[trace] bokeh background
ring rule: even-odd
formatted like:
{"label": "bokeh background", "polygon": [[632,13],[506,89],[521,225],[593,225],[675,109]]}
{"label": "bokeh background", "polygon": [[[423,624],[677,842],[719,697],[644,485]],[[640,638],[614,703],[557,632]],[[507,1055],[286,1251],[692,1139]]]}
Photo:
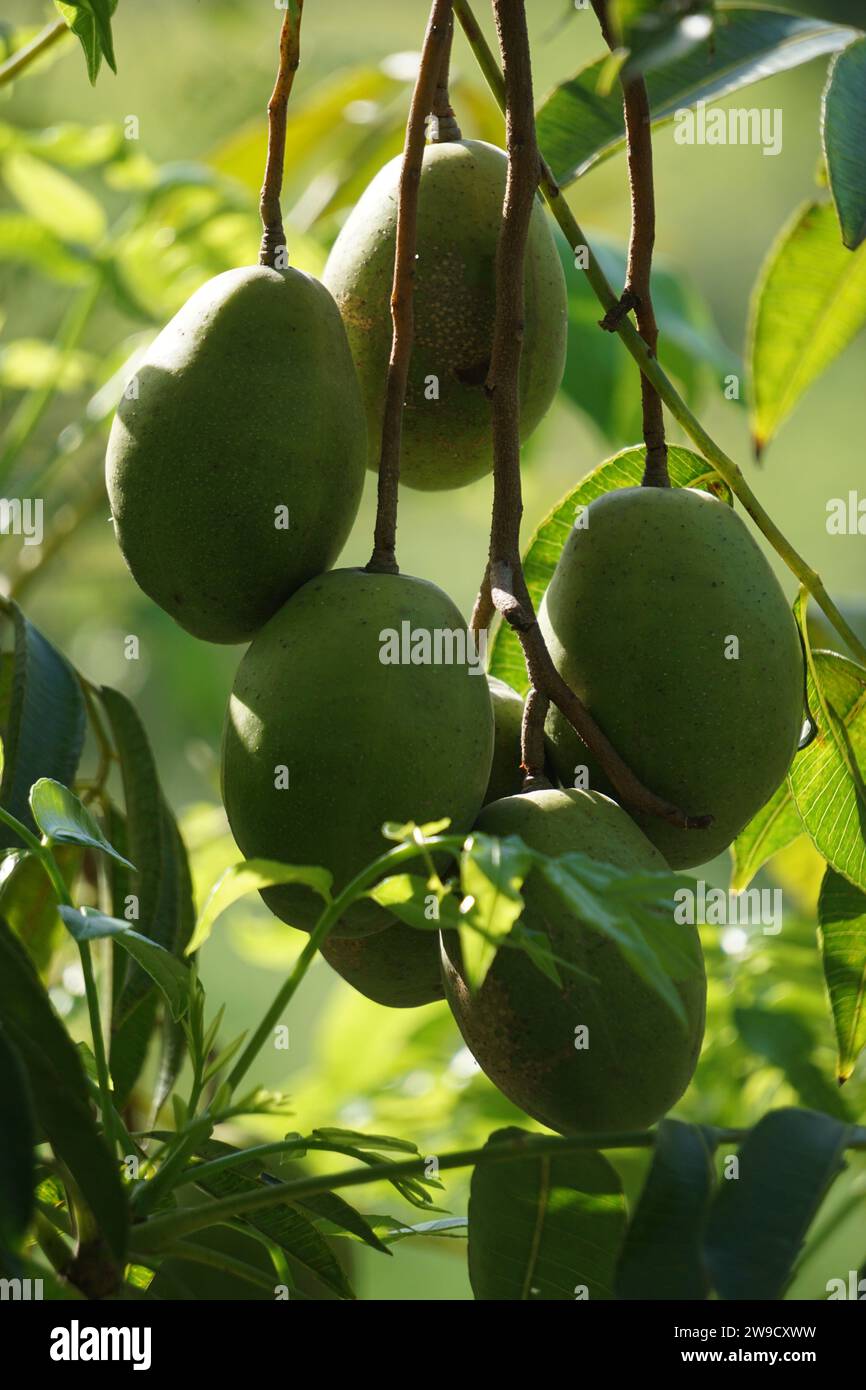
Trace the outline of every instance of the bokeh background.
{"label": "bokeh background", "polygon": [[[208,647],[182,632],[136,589],[114,544],[102,482],[102,456],[112,410],[131,362],[195,287],[214,272],[255,260],[258,241],[257,198],[265,152],[265,109],[274,74],[280,13],[269,0],[121,0],[114,24],[119,76],[104,68],[92,89],[77,42],[67,39],[0,96],[0,473],[4,495],[45,497],[46,539],[39,549],[0,536],[2,580],[30,616],[91,680],[117,685],[134,699],[148,727],[171,804],[180,815],[202,893],[235,856],[218,801],[218,754],[223,710],[241,649]],[[866,587],[863,537],[827,535],[826,503],[864,482],[866,343],[857,340],[808,393],[758,466],[752,462],[742,356],[750,291],[770,244],[796,207],[815,193],[819,154],[818,109],[826,58],[731,97],[731,104],[779,107],[784,113],[784,148],[774,159],[757,147],[678,147],[669,125],[656,133],[657,248],[678,356],[669,355],[708,429],[739,462],[766,507],[836,596],[857,606]],[[294,1096],[297,1130],[336,1123],[403,1135],[432,1155],[521,1119],[478,1073],[444,1007],[386,1012],[357,996],[321,963],[309,976],[290,1018],[290,1049],[262,1055],[258,1078]],[[815,943],[815,904],[821,864],[803,839],[773,862],[758,882],[786,891],[785,930],[780,938],[707,929],[712,1014],[699,1074],[677,1114],[722,1124],[747,1124],[772,1106],[795,1102],[862,1118],[866,1087],[862,1068],[841,1094],[834,1083],[832,1030]],[[427,7],[423,0],[308,0],[290,117],[284,211],[295,263],[316,273],[350,206],[378,167],[398,151]],[[525,450],[525,537],[578,479],[621,447],[637,442],[638,375],[620,345],[594,336],[595,307],[573,275],[574,335],[596,394],[563,395]],[[483,567],[491,488],[486,479],[455,494],[402,493],[399,534],[401,566],[444,586],[468,615]],[[225,1037],[254,1025],[303,940],[247,899],[222,919],[203,954],[202,973],[212,1005],[227,1003]],[[353,1256],[361,1296],[406,1299],[468,1298],[463,1241],[404,1241],[391,1261],[364,1250]],[[861,1263],[864,1164],[855,1162],[822,1214],[793,1294],[820,1298],[825,1279]],[[602,52],[595,20],[562,0],[532,0],[536,98]],[[627,171],[621,155],[599,166],[568,193],[581,224],[615,267],[628,233]],[[459,34],[453,58],[454,99],[465,133],[503,143],[502,122]],[[55,12],[44,0],[4,0],[0,53],[13,29],[39,29]],[[364,503],[342,563],[364,563],[369,553],[376,488],[369,474]],[[791,9],[862,24],[862,2],[788,5]],[[54,1001],[75,1019],[79,982],[60,965]],[[410,1214],[390,1193],[371,1193],[366,1209]],[[460,1176],[449,1178],[443,1207],[466,1209]],[[617,1161],[633,1191],[644,1160],[627,1154]],[[724,398],[723,375],[740,376],[741,401]],[[706,876],[727,887],[728,862],[717,861]],[[124,658],[126,635],[140,637],[140,659]]]}

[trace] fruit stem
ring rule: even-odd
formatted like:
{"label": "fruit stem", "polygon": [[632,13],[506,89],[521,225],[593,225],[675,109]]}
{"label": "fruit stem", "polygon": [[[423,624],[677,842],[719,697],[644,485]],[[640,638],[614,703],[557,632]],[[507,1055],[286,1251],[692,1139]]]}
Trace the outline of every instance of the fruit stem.
{"label": "fruit stem", "polygon": [[387,377],[378,478],[378,494],[373,553],[366,569],[373,572],[398,573],[396,542],[398,491],[403,412],[414,333],[413,295],[417,249],[417,221],[420,180],[424,152],[426,120],[432,109],[452,21],[452,0],[433,0],[408,117],[399,185],[394,272],[390,305],[393,330]]}
{"label": "fruit stem", "polygon": [[434,96],[431,116],[428,127],[430,142],[434,144],[461,141],[462,133],[450,101],[449,84],[450,60],[453,37],[453,14],[449,17],[447,41],[443,52],[439,75]]}
{"label": "fruit stem", "polygon": [[[860,662],[866,666],[866,648],[830,598],[818,574],[811,569],[775,524],[750,488],[739,467],[712,438],[683,400],[627,315],[621,314],[614,327],[623,344],[685,432],[739,500],[758,528],[813,598]],[[606,314],[616,317],[620,304],[581,227],[567,203],[548,166],[541,160],[541,186],[552,213],[574,252],[581,250],[586,253],[585,276]],[[454,9],[482,72],[502,110],[505,106],[505,87],[502,73],[467,0],[453,0]]]}
{"label": "fruit stem", "polygon": [[[541,174],[541,162],[536,139],[530,52],[524,3],[494,0],[494,10],[505,75],[508,170],[502,222],[496,256],[496,308],[491,363],[485,388],[492,401],[494,488],[488,573],[473,615],[474,623],[493,609],[515,629],[522,647],[530,682],[536,693],[557,705],[596,757],[619,795],[634,810],[653,814],[680,828],[706,828],[711,818],[704,816],[689,818],[682,810],[648,791],[627,766],[582,703],[556,670],[541,633],[523,572],[519,548],[521,506],[519,377],[524,325],[524,259],[531,216]],[[541,703],[533,703],[522,729],[522,764],[532,779],[538,766],[538,741],[544,734],[535,727]]]}
{"label": "fruit stem", "polygon": [[[642,75],[622,81],[624,118],[632,214],[625,286],[620,304],[627,310],[634,307],[638,330],[652,356],[657,357],[658,332],[651,292],[651,274],[656,222],[650,106],[646,84]],[[643,486],[670,487],[662,400],[650,380],[641,372],[642,419],[646,458]],[[617,46],[617,38],[610,24],[607,0],[591,0],[605,41],[612,52]],[[610,331],[616,331],[607,315],[600,325]]]}
{"label": "fruit stem", "polygon": [[521,746],[522,758],[521,767],[525,774],[523,790],[527,791],[551,788],[551,784],[546,775],[545,765],[544,726],[550,702],[549,697],[535,689],[531,689],[525,702],[521,730]]}
{"label": "fruit stem", "polygon": [[284,270],[287,265],[287,251],[280,205],[284,166],[288,103],[300,58],[300,31],[304,0],[287,0],[279,41],[279,66],[274,88],[268,104],[268,144],[265,173],[260,200],[260,210],[263,232],[258,264]]}

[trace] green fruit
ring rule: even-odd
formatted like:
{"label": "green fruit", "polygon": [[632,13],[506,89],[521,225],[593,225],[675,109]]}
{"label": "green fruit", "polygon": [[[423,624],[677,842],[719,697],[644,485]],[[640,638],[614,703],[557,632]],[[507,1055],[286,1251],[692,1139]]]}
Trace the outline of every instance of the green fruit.
{"label": "green fruit", "polygon": [[398,924],[363,938],[328,938],[320,952],[334,970],[359,992],[376,1003],[393,1008],[415,1008],[444,998],[439,959],[439,943],[437,933]]}
{"label": "green fruit", "polygon": [[[482,803],[492,758],[493,718],[486,681],[465,662],[440,660],[422,664],[388,664],[379,655],[401,655],[388,645],[388,634],[415,635],[414,654],[423,659],[429,634],[446,634],[439,655],[466,638],[466,624],[451,599],[434,585],[413,577],[346,569],[317,577],[296,593],[255,638],[240,664],[229,705],[223,744],[223,797],[232,831],[243,854],[299,865],[320,865],[332,872],[336,892],[389,847],[381,828],[386,821],[427,823],[448,817],[457,832],[469,829]],[[321,910],[321,901],[306,887],[288,885],[265,890],[263,896],[276,915],[295,926],[311,930]],[[362,935],[389,926],[394,920],[369,900],[351,907],[339,929],[343,935]]]}
{"label": "green fruit", "polygon": [[[765,557],[735,511],[702,491],[632,487],[608,493],[593,502],[585,514],[586,526],[571,531],[541,607],[538,619],[556,667],[586,705],[621,756],[647,788],[691,815],[711,814],[715,821],[709,829],[680,830],[655,816],[634,815],[638,824],[675,869],[705,863],[726,848],[783,781],[795,752],[803,722],[803,663],[798,631],[786,599]],[[592,786],[611,790],[562,714],[551,706],[547,726],[557,772],[564,785],[574,785],[576,767],[588,766]]]}
{"label": "green fruit", "polygon": [[[478,993],[471,996],[463,979],[459,940],[455,931],[442,932],[442,956],[446,995],[468,1047],[489,1078],[512,1101],[535,1119],[563,1133],[648,1127],[676,1103],[693,1076],[703,1037],[706,985],[699,944],[695,941],[695,974],[675,984],[688,1016],[686,1031],[666,1003],[632,969],[613,941],[581,923],[535,869],[524,882],[522,925],[547,935],[556,955],[578,967],[583,976],[560,968],[561,988],[539,970],[523,951],[501,947]],[[498,836],[519,835],[530,847],[552,856],[574,851],[634,872],[664,871],[664,860],[618,805],[598,793],[546,790],[506,798],[483,809],[475,828]],[[588,1029],[588,1048],[576,1048],[575,1031],[582,1024]]]}
{"label": "green fruit", "polygon": [[524,776],[521,767],[521,734],[524,700],[512,687],[495,677],[487,676],[494,717],[494,743],[493,760],[487,789],[484,799],[485,804],[522,791]]}
{"label": "green fruit", "polygon": [[[425,490],[460,487],[488,473],[492,467],[491,406],[484,388],[491,354],[495,306],[495,258],[508,166],[504,152],[478,140],[428,145],[425,149],[420,183],[414,303],[415,335],[403,418],[401,482]],[[369,435],[369,467],[377,469],[392,326],[389,310],[394,264],[398,184],[402,160],[398,156],[378,173],[349,216],[331,252],[324,275],[344,317],[366,404]],[[540,201],[535,202],[531,219],[525,266],[525,313],[520,385],[520,426],[523,439],[534,430],[552,402],[563,376],[567,330],[567,297],[560,260]]]}
{"label": "green fruit", "polygon": [[216,642],[247,641],[298,587],[333,564],[352,526],[362,493],[366,447],[365,424],[358,383],[340,316],[327,289],[305,273],[254,267],[221,273],[199,289],[157,337],[134,375],[138,393],[123,397],[110,432],[105,476],[117,537],[128,565],[140,587],[193,635]]}

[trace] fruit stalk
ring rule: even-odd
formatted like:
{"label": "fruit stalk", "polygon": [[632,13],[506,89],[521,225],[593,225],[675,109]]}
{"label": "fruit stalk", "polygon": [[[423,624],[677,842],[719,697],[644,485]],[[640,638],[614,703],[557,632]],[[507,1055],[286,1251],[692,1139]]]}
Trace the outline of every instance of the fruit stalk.
{"label": "fruit stalk", "polygon": [[47,25],[29,42],[16,51],[0,68],[0,87],[12,81],[20,75],[30,64],[71,31],[65,20],[61,18],[53,21]]}
{"label": "fruit stalk", "polygon": [[[639,332],[653,357],[657,356],[658,332],[651,292],[652,259],[655,240],[655,204],[650,106],[646,84],[641,75],[622,81],[624,117],[632,214],[625,287],[618,307],[620,316],[633,308]],[[669,487],[664,419],[661,399],[651,381],[641,372],[643,437],[646,445],[646,460],[643,486]],[[610,24],[607,0],[593,0],[593,7],[606,42],[612,51],[618,45]],[[615,331],[615,315],[607,314],[600,325],[609,331]]]}
{"label": "fruit stalk", "polygon": [[450,60],[453,38],[453,12],[449,19],[447,40],[443,51],[439,75],[434,96],[431,119],[429,129],[431,143],[437,144],[458,141],[462,138],[462,133],[450,100],[449,86]]}
{"label": "fruit stalk", "polygon": [[403,410],[414,332],[413,300],[417,235],[418,196],[428,114],[432,111],[453,21],[451,0],[434,0],[430,13],[408,119],[399,186],[394,273],[390,305],[393,328],[392,344],[388,368],[378,479],[378,497],[373,552],[367,568],[375,572],[398,573],[396,542],[398,491]]}
{"label": "fruit stalk", "polygon": [[[489,606],[485,593],[488,582],[492,607],[515,629],[521,642],[532,687],[560,709],[596,757],[618,793],[631,808],[653,814],[676,826],[696,828],[708,824],[707,817],[688,818],[679,808],[649,792],[626,765],[583,704],[557,672],[540,631],[523,573],[519,549],[519,531],[522,512],[519,424],[519,381],[524,309],[524,259],[530,217],[541,174],[541,162],[536,139],[530,54],[524,6],[493,0],[505,76],[507,144],[509,163],[502,223],[496,261],[496,314],[491,362],[486,387],[492,402],[494,457],[494,490],[489,566],[473,618],[476,623]],[[536,723],[545,704],[543,700],[532,703],[523,727],[522,763],[531,777],[537,772],[537,750],[542,734]]]}
{"label": "fruit stalk", "polygon": [[[819,576],[793,547],[757,499],[735,461],[728,456],[708,433],[684,401],[628,317],[622,316],[614,329],[644,375],[648,378],[671,413],[703,455],[728,485],[758,528],[816,602],[859,661],[866,666],[866,648],[833,602]],[[583,272],[606,314],[616,310],[619,302],[583,231],[546,163],[542,160],[541,187],[552,213],[573,250],[585,248],[587,262]],[[501,71],[467,0],[454,0],[454,9],[482,72],[500,108],[505,109],[505,87]]]}
{"label": "fruit stalk", "polygon": [[[273,268],[285,269],[286,246],[280,204],[283,176],[288,102],[300,59],[300,30],[304,0],[288,0],[281,28],[279,46],[279,66],[275,84],[268,106],[268,144],[265,174],[260,200],[260,214],[263,227],[263,234],[259,256],[259,264]],[[277,267],[277,259],[282,256],[281,264]]]}

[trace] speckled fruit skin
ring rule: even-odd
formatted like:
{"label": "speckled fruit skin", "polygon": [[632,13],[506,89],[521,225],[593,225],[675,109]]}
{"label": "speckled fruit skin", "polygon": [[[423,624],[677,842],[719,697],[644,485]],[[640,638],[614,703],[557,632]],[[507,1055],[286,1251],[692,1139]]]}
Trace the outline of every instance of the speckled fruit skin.
{"label": "speckled fruit skin", "polygon": [[348,983],[373,1002],[392,1008],[418,1007],[445,998],[440,968],[438,934],[398,923],[377,933],[360,938],[328,938],[320,951],[330,966]]}
{"label": "speckled fruit skin", "polygon": [[[486,680],[461,664],[394,665],[380,662],[381,634],[408,621],[414,630],[465,629],[465,622],[450,598],[434,584],[408,576],[342,569],[317,577],[296,593],[255,638],[240,663],[229,704],[223,739],[223,798],[232,831],[242,854],[301,865],[322,865],[333,874],[335,892],[389,847],[381,828],[386,821],[427,823],[449,817],[456,832],[469,829],[482,803],[492,758],[493,718]],[[297,927],[311,930],[321,910],[321,901],[306,887],[287,885],[265,890],[262,896],[277,916]],[[394,920],[369,900],[351,907],[337,931],[352,936],[385,929]],[[288,768],[289,788],[275,788],[275,767]]]}
{"label": "speckled fruit skin", "polygon": [[[692,815],[713,814],[714,824],[705,830],[680,830],[653,816],[635,815],[635,820],[675,869],[703,864],[725,849],[782,782],[795,753],[803,720],[803,661],[798,632],[787,601],[769,565],[741,519],[730,507],[701,490],[626,488],[603,495],[588,507],[586,529],[572,530],[540,609],[539,621],[554,663],[633,771],[648,788]],[[607,792],[612,790],[561,713],[552,708],[546,724],[558,776],[564,785],[573,786],[575,766],[588,765],[591,785]],[[739,659],[726,659],[726,644],[732,635],[739,639]]]}
{"label": "speckled fruit skin", "polygon": [[[567,913],[558,897],[534,870],[524,883],[522,924],[547,934],[556,954],[595,978],[596,983],[560,969],[561,989],[534,966],[524,952],[501,947],[478,993],[471,996],[462,978],[459,940],[455,931],[442,932],[442,960],[446,994],[466,1044],[486,1074],[509,1099],[535,1119],[561,1133],[646,1128],[666,1113],[686,1090],[698,1060],[705,1021],[706,981],[699,944],[695,940],[695,974],[676,986],[687,1012],[687,1031],[662,999],[631,969],[615,944]],[[476,828],[498,836],[518,835],[530,846],[551,856],[573,851],[637,872],[666,869],[663,859],[620,807],[599,793],[548,790],[508,797],[483,809]],[[589,1047],[575,1048],[575,1028],[587,1026]]]}
{"label": "speckled fruit skin", "polygon": [[[425,147],[419,197],[417,268],[414,289],[415,333],[403,421],[401,483],[424,490],[460,487],[488,473],[492,467],[490,404],[483,388],[491,352],[495,305],[495,260],[507,170],[506,154],[488,143],[468,140]],[[361,382],[367,413],[371,469],[378,465],[386,376],[392,336],[389,302],[392,287],[400,156],[384,167],[368,186],[337,238],[323,275],[341,310]],[[567,298],[562,268],[543,207],[538,201],[532,211],[526,258],[525,283],[526,314],[521,364],[520,425],[523,439],[531,433],[550,406],[563,376],[567,333]],[[438,380],[439,399],[428,399],[430,377]]]}
{"label": "speckled fruit skin", "polygon": [[[250,639],[297,588],[334,564],[354,520],[362,492],[366,458],[366,427],[359,386],[339,312],[324,285],[300,271],[253,267],[221,273],[199,289],[157,337],[136,372],[138,398],[123,398],[111,429],[106,460],[106,481],[118,542],[139,586],[192,635],[215,642],[234,643]],[[276,507],[289,508],[289,527],[276,527]]]}

